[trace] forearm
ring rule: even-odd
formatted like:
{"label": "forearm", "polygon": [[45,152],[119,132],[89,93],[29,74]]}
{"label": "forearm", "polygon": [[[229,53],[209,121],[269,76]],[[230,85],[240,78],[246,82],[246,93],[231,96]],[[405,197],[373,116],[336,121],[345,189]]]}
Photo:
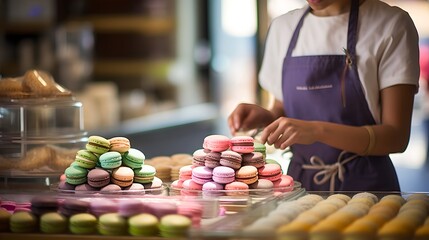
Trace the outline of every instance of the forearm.
{"label": "forearm", "polygon": [[[316,130],[315,132],[316,140],[336,148],[361,155],[367,151],[370,141],[370,136],[368,130],[363,127],[349,126],[326,122],[312,122]],[[409,138],[409,130],[405,129],[398,129],[392,126],[384,125],[373,125],[372,127],[374,135],[374,146],[366,155],[386,155],[392,153],[403,152],[407,146]]]}

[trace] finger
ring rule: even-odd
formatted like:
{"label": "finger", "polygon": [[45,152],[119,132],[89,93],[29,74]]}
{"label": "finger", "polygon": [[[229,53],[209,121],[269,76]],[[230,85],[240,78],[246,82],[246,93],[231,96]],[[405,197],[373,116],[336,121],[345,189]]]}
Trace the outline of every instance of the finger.
{"label": "finger", "polygon": [[285,149],[295,143],[296,143],[296,141],[297,133],[285,133],[285,134],[281,136],[275,144],[276,147],[281,149]]}
{"label": "finger", "polygon": [[290,146],[296,143],[297,143],[298,135],[300,134],[297,132],[295,132],[291,134],[288,139],[287,139],[282,143],[280,147],[282,148],[280,149],[285,149]]}
{"label": "finger", "polygon": [[[266,143],[268,143],[268,140],[273,131],[277,128],[277,121],[274,121],[274,122],[265,127],[266,128],[262,131],[261,138],[261,142],[265,144]],[[270,142],[269,144],[271,144]]]}
{"label": "finger", "polygon": [[233,122],[233,115],[230,115],[228,118],[228,124],[231,135],[234,136],[237,130],[236,130],[234,125]]}
{"label": "finger", "polygon": [[241,127],[242,129],[243,122],[243,118],[244,120],[247,114],[244,107],[241,105],[239,105],[234,111],[232,115],[231,122],[232,120],[232,125],[235,131],[238,131]]}
{"label": "finger", "polygon": [[287,131],[286,126],[282,121],[276,121],[276,128],[272,130],[270,136],[269,134],[267,142],[270,144],[273,144],[277,142],[286,132]]}

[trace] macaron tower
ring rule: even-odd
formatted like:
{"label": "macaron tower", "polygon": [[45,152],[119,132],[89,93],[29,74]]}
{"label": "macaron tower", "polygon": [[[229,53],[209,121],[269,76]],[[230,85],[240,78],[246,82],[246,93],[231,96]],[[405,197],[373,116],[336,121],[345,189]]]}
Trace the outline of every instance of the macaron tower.
{"label": "macaron tower", "polygon": [[[79,150],[76,154],[75,161],[71,163],[64,173],[65,178],[60,181],[58,188],[65,191],[76,190],[83,191],[86,189],[91,192],[98,191],[105,193],[114,191],[131,190],[135,191],[136,187],[132,185],[138,184],[140,190],[145,190],[144,186],[151,188],[159,188],[158,191],[162,186],[162,181],[155,177],[156,169],[149,165],[145,165],[145,156],[143,152],[132,147],[129,140],[124,137],[114,137],[109,139],[99,136],[89,136],[85,149]],[[151,183],[156,182],[156,184]]]}
{"label": "macaron tower", "polygon": [[179,179],[174,181],[171,185],[172,189],[171,193],[179,193],[182,195],[188,195],[219,196],[223,194],[231,195],[244,194],[251,192],[256,193],[260,191],[267,194],[271,194],[276,191],[281,192],[292,191],[294,182],[292,177],[283,174],[279,164],[267,163],[265,157],[266,156],[265,149],[262,144],[255,142],[253,138],[249,136],[238,136],[230,138],[222,135],[210,135],[205,137],[201,149],[194,150],[192,164],[181,168],[179,172]]}

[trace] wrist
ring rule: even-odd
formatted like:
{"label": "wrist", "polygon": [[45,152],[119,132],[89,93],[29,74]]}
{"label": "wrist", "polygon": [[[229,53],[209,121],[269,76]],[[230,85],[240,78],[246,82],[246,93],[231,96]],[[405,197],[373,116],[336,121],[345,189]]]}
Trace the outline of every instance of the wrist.
{"label": "wrist", "polygon": [[323,142],[323,136],[326,136],[325,131],[326,133],[326,130],[323,123],[318,121],[311,121],[310,124],[311,124],[311,128],[313,133],[314,139],[317,142]]}

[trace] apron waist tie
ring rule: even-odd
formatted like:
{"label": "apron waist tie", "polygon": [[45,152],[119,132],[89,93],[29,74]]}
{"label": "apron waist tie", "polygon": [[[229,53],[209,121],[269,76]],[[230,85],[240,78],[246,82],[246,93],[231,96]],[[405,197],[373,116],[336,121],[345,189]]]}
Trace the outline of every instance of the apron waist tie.
{"label": "apron waist tie", "polygon": [[359,155],[353,155],[347,158],[342,159],[347,152],[343,150],[338,157],[336,163],[332,164],[325,164],[321,158],[317,156],[313,156],[309,159],[311,164],[306,164],[302,165],[302,169],[316,170],[320,170],[313,176],[313,182],[318,185],[321,185],[325,183],[330,179],[330,190],[331,192],[335,190],[335,179],[337,174],[340,181],[342,182],[344,179],[344,174],[345,170],[344,165],[349,162],[356,158]]}

